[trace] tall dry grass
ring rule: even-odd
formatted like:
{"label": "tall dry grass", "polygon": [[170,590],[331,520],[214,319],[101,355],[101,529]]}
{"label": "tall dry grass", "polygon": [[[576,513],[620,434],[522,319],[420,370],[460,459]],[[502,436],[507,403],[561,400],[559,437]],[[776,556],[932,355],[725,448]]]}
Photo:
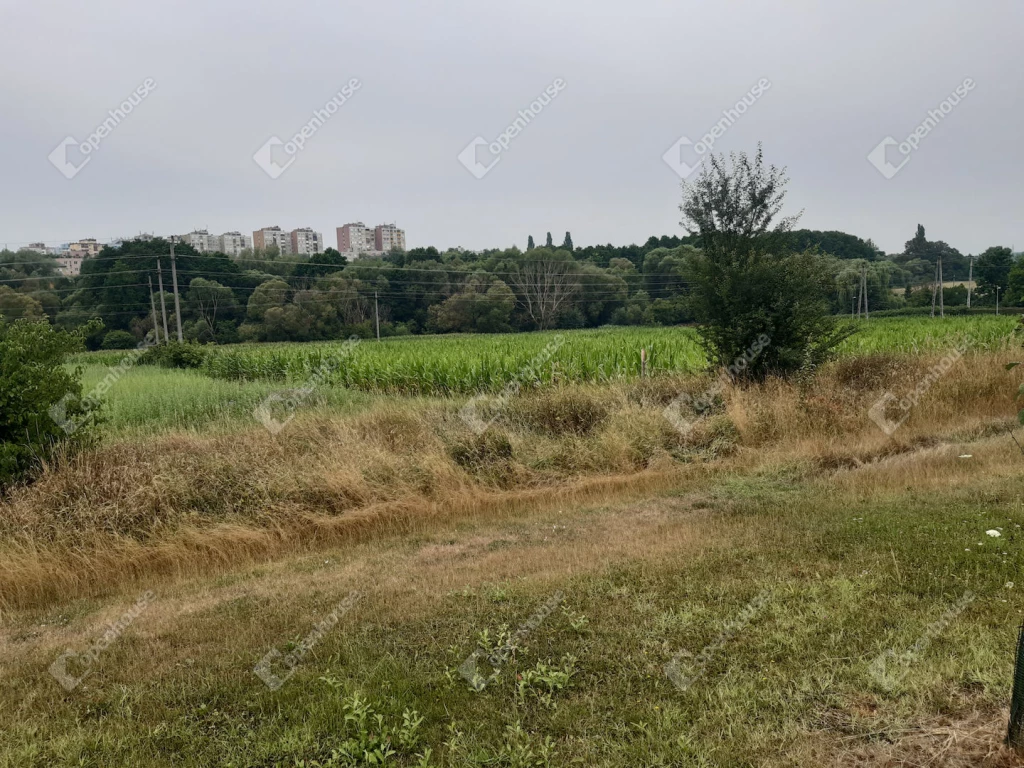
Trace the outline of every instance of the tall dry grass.
{"label": "tall dry grass", "polygon": [[1009,426],[1018,374],[1003,369],[1011,353],[990,352],[967,355],[925,392],[905,423],[889,438],[868,417],[868,409],[887,390],[898,396],[913,390],[939,358],[874,356],[845,360],[822,369],[810,380],[724,388],[711,412],[681,433],[664,415],[664,408],[683,391],[697,398],[713,386],[709,377],[657,378],[631,384],[571,386],[525,395],[508,404],[504,417],[479,438],[458,417],[458,405],[386,404],[356,416],[298,418],[275,438],[258,426],[242,436],[172,435],[148,440],[113,443],[49,467],[34,485],[17,490],[0,504],[0,606],[41,603],[163,577],[190,575],[343,541],[405,533],[461,516],[514,514],[534,505],[591,501],[693,485],[716,473],[774,463],[802,463],[822,473],[856,467],[952,439],[969,440]]}

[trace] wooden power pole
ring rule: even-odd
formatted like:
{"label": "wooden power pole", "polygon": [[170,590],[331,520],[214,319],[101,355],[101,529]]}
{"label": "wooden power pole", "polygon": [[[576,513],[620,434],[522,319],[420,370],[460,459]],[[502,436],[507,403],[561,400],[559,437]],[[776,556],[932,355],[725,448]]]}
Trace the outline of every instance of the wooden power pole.
{"label": "wooden power pole", "polygon": [[174,293],[177,331],[177,338],[179,343],[183,343],[183,337],[181,323],[181,315],[179,295],[176,273],[176,267],[174,249],[174,243],[171,241],[170,250],[170,254],[172,274],[172,280]]}
{"label": "wooden power pole", "polygon": [[160,259],[157,260],[158,276],[158,286],[160,295],[161,311],[163,323],[164,342],[168,343],[170,339],[169,335],[165,299],[165,295],[162,280],[162,269]]}
{"label": "wooden power pole", "polygon": [[158,318],[156,312],[155,301],[152,288],[151,274],[148,278],[149,290],[151,305],[152,318],[154,326],[153,330],[154,332],[154,338],[155,344],[159,344],[160,342]]}

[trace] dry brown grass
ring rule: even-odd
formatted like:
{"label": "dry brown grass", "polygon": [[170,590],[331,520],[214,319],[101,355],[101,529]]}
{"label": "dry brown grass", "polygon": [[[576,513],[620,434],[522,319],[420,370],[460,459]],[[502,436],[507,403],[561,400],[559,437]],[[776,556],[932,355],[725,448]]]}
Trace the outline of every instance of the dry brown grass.
{"label": "dry brown grass", "polygon": [[[461,516],[512,515],[532,506],[639,495],[699,480],[712,473],[777,464],[804,464],[834,481],[883,492],[913,483],[943,483],[981,465],[996,474],[1011,471],[1003,452],[979,450],[973,468],[941,446],[948,441],[966,442],[1005,428],[1013,409],[1014,374],[1005,372],[1006,352],[968,355],[926,393],[905,423],[890,439],[867,416],[868,408],[887,390],[899,395],[913,389],[936,359],[877,356],[834,364],[805,385],[777,381],[724,391],[722,412],[698,421],[691,432],[682,436],[662,416],[662,409],[680,390],[698,394],[710,384],[707,378],[650,380],[630,385],[575,387],[526,396],[509,408],[510,418],[478,438],[459,420],[455,406],[386,404],[354,417],[297,419],[275,439],[259,427],[242,436],[179,435],[112,444],[50,468],[34,486],[18,490],[0,506],[0,605],[36,604],[160,577],[191,575],[335,543],[423,530]],[[901,465],[900,455],[932,448],[926,460]]]}
{"label": "dry brown grass", "polygon": [[832,747],[834,755],[826,764],[842,768],[965,768],[1018,768],[1024,764],[1024,759],[1005,746],[1004,742],[1008,712],[974,712],[955,719],[947,717],[939,718],[897,731],[887,730],[875,734],[866,746],[862,735],[841,741]]}

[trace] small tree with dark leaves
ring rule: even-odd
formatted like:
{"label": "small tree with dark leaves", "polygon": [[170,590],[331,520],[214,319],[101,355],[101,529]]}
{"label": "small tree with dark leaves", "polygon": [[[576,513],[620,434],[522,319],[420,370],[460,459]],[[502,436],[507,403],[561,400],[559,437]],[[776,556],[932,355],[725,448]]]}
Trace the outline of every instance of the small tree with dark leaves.
{"label": "small tree with dark leaves", "polygon": [[[699,323],[698,333],[712,367],[728,367],[741,358],[748,359],[739,376],[756,379],[811,369],[827,359],[852,330],[838,326],[829,311],[827,297],[834,288],[830,272],[817,252],[792,253],[789,235],[799,215],[780,218],[787,180],[784,169],[764,165],[761,147],[752,159],[744,153],[732,153],[728,164],[723,156],[711,156],[710,162],[692,183],[683,183],[682,226],[699,240],[700,249],[689,253],[686,268],[691,308]],[[767,345],[757,343],[761,337],[768,337]],[[751,360],[750,349],[758,350]]]}

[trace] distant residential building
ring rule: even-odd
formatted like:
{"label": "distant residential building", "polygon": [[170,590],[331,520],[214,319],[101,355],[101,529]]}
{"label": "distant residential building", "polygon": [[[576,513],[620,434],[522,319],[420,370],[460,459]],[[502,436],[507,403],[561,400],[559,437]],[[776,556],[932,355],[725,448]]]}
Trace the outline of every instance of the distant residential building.
{"label": "distant residential building", "polygon": [[290,233],[291,245],[291,253],[298,255],[309,255],[322,253],[324,249],[323,238],[322,233],[316,232],[309,228],[299,228],[294,230]]}
{"label": "distant residential building", "polygon": [[375,250],[385,253],[394,250],[405,250],[405,234],[404,230],[398,228],[393,224],[382,224],[376,226],[374,232],[375,246]]}
{"label": "distant residential building", "polygon": [[242,250],[253,247],[251,238],[236,231],[237,232],[227,232],[217,237],[217,250],[230,256],[235,257],[239,256]]}
{"label": "distant residential building", "polygon": [[281,254],[291,254],[291,238],[289,233],[282,231],[279,226],[273,226],[254,231],[252,239],[252,245],[255,250],[264,250],[271,246],[277,246]]}
{"label": "distant residential building", "polygon": [[42,242],[37,242],[35,243],[29,243],[25,250],[28,250],[44,254],[49,254],[53,251]]}
{"label": "distant residential building", "polygon": [[347,224],[337,229],[338,250],[343,253],[363,253],[376,251],[374,231],[361,222]]}
{"label": "distant residential building", "polygon": [[214,252],[219,249],[216,236],[211,236],[208,231],[204,230],[197,230],[179,237],[179,241],[191,246],[201,253]]}
{"label": "distant residential building", "polygon": [[80,274],[82,263],[84,258],[79,251],[74,255],[70,255],[60,256],[56,258],[58,264],[58,268],[62,275],[67,276],[76,276]]}
{"label": "distant residential building", "polygon": [[97,256],[102,248],[102,244],[100,244],[93,238],[85,238],[78,241],[68,244],[68,253],[72,255],[80,253],[82,258]]}

